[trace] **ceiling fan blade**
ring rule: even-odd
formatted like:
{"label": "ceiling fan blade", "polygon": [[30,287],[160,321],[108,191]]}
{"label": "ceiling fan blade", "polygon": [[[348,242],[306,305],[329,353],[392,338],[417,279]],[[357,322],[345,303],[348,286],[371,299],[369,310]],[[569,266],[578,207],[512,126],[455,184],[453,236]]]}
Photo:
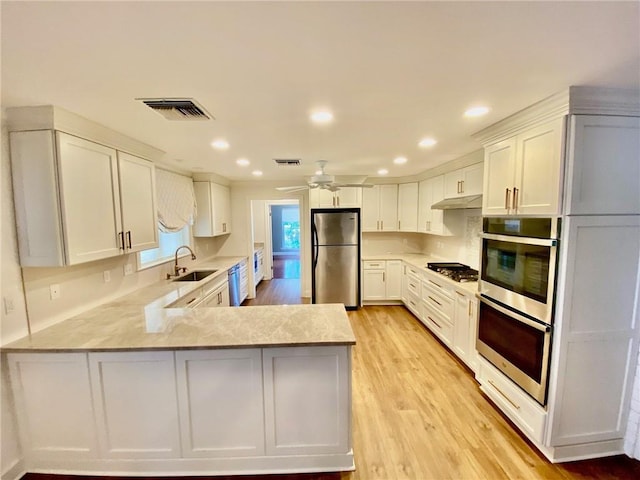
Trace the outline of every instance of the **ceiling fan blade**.
{"label": "ceiling fan blade", "polygon": [[301,185],[297,185],[299,186],[290,186],[280,187],[276,187],[276,190],[288,192],[295,191],[303,190],[308,188],[307,184],[303,186]]}
{"label": "ceiling fan blade", "polygon": [[371,188],[375,185],[371,184],[362,184],[356,183],[352,184],[342,183],[336,183],[332,186],[339,187],[354,187],[367,188]]}

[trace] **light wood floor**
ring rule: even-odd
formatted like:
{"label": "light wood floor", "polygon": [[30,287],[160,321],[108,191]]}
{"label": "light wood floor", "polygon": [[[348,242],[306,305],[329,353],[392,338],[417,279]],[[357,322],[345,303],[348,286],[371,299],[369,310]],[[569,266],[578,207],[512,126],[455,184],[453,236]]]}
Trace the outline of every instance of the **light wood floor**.
{"label": "light wood floor", "polygon": [[[403,307],[376,307],[363,307],[348,314],[358,343],[353,350],[353,445],[357,471],[348,473],[268,476],[268,480],[459,479],[640,479],[640,463],[623,455],[604,459],[558,464],[551,464],[528,443],[479,390],[472,374]],[[287,303],[302,303],[303,299],[293,302],[289,296],[282,297],[277,293],[285,288],[286,280],[271,280],[262,286],[252,304],[272,304],[285,299]],[[27,479],[61,479],[53,476],[28,475]],[[264,477],[219,477],[227,479],[264,479]]]}

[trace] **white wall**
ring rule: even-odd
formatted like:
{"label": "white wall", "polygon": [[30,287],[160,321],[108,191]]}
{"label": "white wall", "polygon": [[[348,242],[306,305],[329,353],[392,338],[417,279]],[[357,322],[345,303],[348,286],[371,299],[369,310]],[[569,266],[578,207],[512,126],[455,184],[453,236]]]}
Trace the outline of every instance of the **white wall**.
{"label": "white wall", "polygon": [[361,248],[362,252],[362,256],[371,255],[377,255],[391,253],[422,253],[424,249],[425,238],[425,234],[415,233],[383,232],[364,232],[362,235],[362,243]]}

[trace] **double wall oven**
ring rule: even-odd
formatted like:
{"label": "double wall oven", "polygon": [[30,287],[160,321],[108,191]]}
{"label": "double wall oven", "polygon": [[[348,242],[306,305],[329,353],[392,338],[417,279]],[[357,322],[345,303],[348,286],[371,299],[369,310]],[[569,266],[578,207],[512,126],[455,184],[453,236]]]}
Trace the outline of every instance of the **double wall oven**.
{"label": "double wall oven", "polygon": [[483,224],[481,268],[479,282],[479,320],[477,346],[478,352],[544,406],[546,400],[553,317],[555,280],[560,222],[559,218],[542,218],[484,217]]}

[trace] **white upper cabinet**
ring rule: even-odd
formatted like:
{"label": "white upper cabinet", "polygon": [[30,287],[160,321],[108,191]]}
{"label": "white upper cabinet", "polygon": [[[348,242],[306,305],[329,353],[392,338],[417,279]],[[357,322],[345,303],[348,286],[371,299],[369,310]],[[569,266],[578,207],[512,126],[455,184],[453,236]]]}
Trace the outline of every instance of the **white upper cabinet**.
{"label": "white upper cabinet", "polygon": [[464,168],[449,172],[444,175],[444,194],[445,198],[454,198],[482,194],[483,185],[482,181],[483,175],[483,163],[478,163]]}
{"label": "white upper cabinet", "polygon": [[564,212],[569,215],[592,214],[640,214],[640,118],[634,117],[590,115],[573,115],[570,119],[570,126],[567,173],[567,200]]}
{"label": "white upper cabinet", "polygon": [[310,189],[309,193],[310,199],[310,204],[311,208],[336,208],[359,207],[361,206],[362,188],[356,187],[342,187],[339,191],[334,192],[324,189]]}
{"label": "white upper cabinet", "polygon": [[152,163],[148,161],[123,152],[118,152],[119,177],[123,228],[127,250],[132,252],[155,248],[158,244],[158,233],[157,214],[150,215],[150,212],[156,212],[155,189],[155,169]]}
{"label": "white upper cabinet", "polygon": [[416,232],[418,228],[418,204],[419,200],[418,195],[418,185],[417,182],[401,184],[398,187],[398,231]]}
{"label": "white upper cabinet", "polygon": [[451,235],[448,229],[444,224],[444,217],[443,210],[431,209],[432,205],[444,199],[444,174],[422,181],[419,185],[418,230],[418,232],[440,235]]}
{"label": "white upper cabinet", "polygon": [[10,138],[17,226],[21,266],[56,266],[71,265],[115,256],[157,246],[157,214],[155,206],[155,172],[152,162],[118,152],[112,148],[67,134],[50,130],[10,132]]}
{"label": "white upper cabinet", "polygon": [[561,171],[564,147],[564,118],[559,118],[529,129],[511,138],[490,145],[485,148],[483,215],[531,214],[554,215],[560,213],[561,183]]}
{"label": "white upper cabinet", "polygon": [[195,181],[194,186],[197,208],[197,215],[193,231],[195,237],[209,237],[227,234],[231,232],[230,215],[230,193],[228,187],[211,182],[203,181]]}
{"label": "white upper cabinet", "polygon": [[371,188],[364,188],[362,194],[362,232],[388,231],[397,231],[398,211],[398,184],[388,185],[376,185]]}

